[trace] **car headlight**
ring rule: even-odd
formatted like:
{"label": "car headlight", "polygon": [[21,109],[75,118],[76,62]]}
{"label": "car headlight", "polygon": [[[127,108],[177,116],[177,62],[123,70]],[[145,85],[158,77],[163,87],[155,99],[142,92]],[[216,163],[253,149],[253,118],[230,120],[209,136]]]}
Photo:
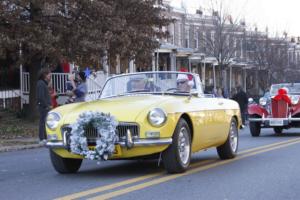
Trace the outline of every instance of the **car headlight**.
{"label": "car headlight", "polygon": [[166,114],[163,110],[159,108],[156,108],[152,110],[148,113],[148,120],[150,124],[157,127],[161,126],[165,123],[167,119],[167,115]]}
{"label": "car headlight", "polygon": [[263,97],[262,96],[259,100],[259,104],[263,106],[265,106],[267,103],[267,98]]}
{"label": "car headlight", "polygon": [[58,113],[54,112],[49,112],[51,113],[48,113],[46,120],[46,124],[48,128],[52,130],[56,129],[61,118],[61,117]]}
{"label": "car headlight", "polygon": [[292,97],[291,95],[291,100],[292,104],[297,104],[299,101],[299,96],[297,95],[293,95]]}

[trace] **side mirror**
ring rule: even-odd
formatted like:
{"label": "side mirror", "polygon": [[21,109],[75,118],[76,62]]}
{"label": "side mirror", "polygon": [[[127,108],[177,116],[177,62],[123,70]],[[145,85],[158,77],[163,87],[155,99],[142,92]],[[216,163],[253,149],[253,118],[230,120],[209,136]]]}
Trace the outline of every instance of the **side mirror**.
{"label": "side mirror", "polygon": [[248,98],[248,103],[251,104],[254,102],[253,98]]}

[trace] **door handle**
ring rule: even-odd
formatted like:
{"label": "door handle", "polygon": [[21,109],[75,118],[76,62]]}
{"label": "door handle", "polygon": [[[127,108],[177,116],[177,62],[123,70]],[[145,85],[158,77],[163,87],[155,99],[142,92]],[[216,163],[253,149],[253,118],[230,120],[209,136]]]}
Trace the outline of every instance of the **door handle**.
{"label": "door handle", "polygon": [[223,102],[218,102],[218,105],[223,105],[225,103]]}

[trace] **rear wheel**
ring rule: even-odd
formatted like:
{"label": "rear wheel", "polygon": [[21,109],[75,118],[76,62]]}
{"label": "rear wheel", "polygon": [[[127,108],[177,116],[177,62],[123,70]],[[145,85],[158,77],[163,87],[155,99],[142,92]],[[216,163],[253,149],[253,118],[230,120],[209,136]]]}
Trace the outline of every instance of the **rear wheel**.
{"label": "rear wheel", "polygon": [[283,128],[281,127],[275,127],[273,128],[275,133],[278,134],[282,134]]}
{"label": "rear wheel", "polygon": [[173,136],[172,144],[162,153],[162,158],[164,165],[165,169],[170,173],[180,173],[186,171],[190,163],[191,155],[191,136],[190,129],[187,123],[184,119],[180,119],[177,125],[174,133]]}
{"label": "rear wheel", "polygon": [[56,171],[62,174],[69,173],[76,173],[79,169],[81,165],[82,161],[82,159],[77,159],[65,158],[61,157],[54,152],[54,151],[50,149],[50,155],[51,161],[53,166]]}
{"label": "rear wheel", "polygon": [[235,119],[233,118],[231,121],[229,132],[226,142],[222,145],[218,147],[217,146],[217,151],[220,158],[223,159],[229,159],[233,158],[237,155],[238,147],[238,141],[239,137],[238,136],[238,132],[237,123]]}
{"label": "rear wheel", "polygon": [[[261,129],[261,124],[262,123],[258,122],[251,121],[249,122],[250,132],[253,137],[258,137],[260,135]],[[252,116],[249,117],[252,118],[256,118],[258,117]]]}

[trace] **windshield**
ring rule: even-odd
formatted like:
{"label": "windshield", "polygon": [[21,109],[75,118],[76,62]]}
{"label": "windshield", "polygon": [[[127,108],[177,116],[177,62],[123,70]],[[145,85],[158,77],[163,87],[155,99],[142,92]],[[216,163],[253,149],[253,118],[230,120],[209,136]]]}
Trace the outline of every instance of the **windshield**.
{"label": "windshield", "polygon": [[171,72],[140,72],[142,73],[127,74],[116,76],[108,79],[101,93],[100,98],[105,98],[124,95],[140,94],[151,93],[151,94],[158,93],[167,93],[181,95],[189,95],[191,92],[196,90],[196,84],[194,75],[189,73]]}
{"label": "windshield", "polygon": [[271,96],[277,95],[279,89],[282,88],[287,88],[287,93],[291,95],[296,94],[300,94],[300,83],[285,83],[283,84],[276,84],[271,86],[271,88],[270,92]]}

